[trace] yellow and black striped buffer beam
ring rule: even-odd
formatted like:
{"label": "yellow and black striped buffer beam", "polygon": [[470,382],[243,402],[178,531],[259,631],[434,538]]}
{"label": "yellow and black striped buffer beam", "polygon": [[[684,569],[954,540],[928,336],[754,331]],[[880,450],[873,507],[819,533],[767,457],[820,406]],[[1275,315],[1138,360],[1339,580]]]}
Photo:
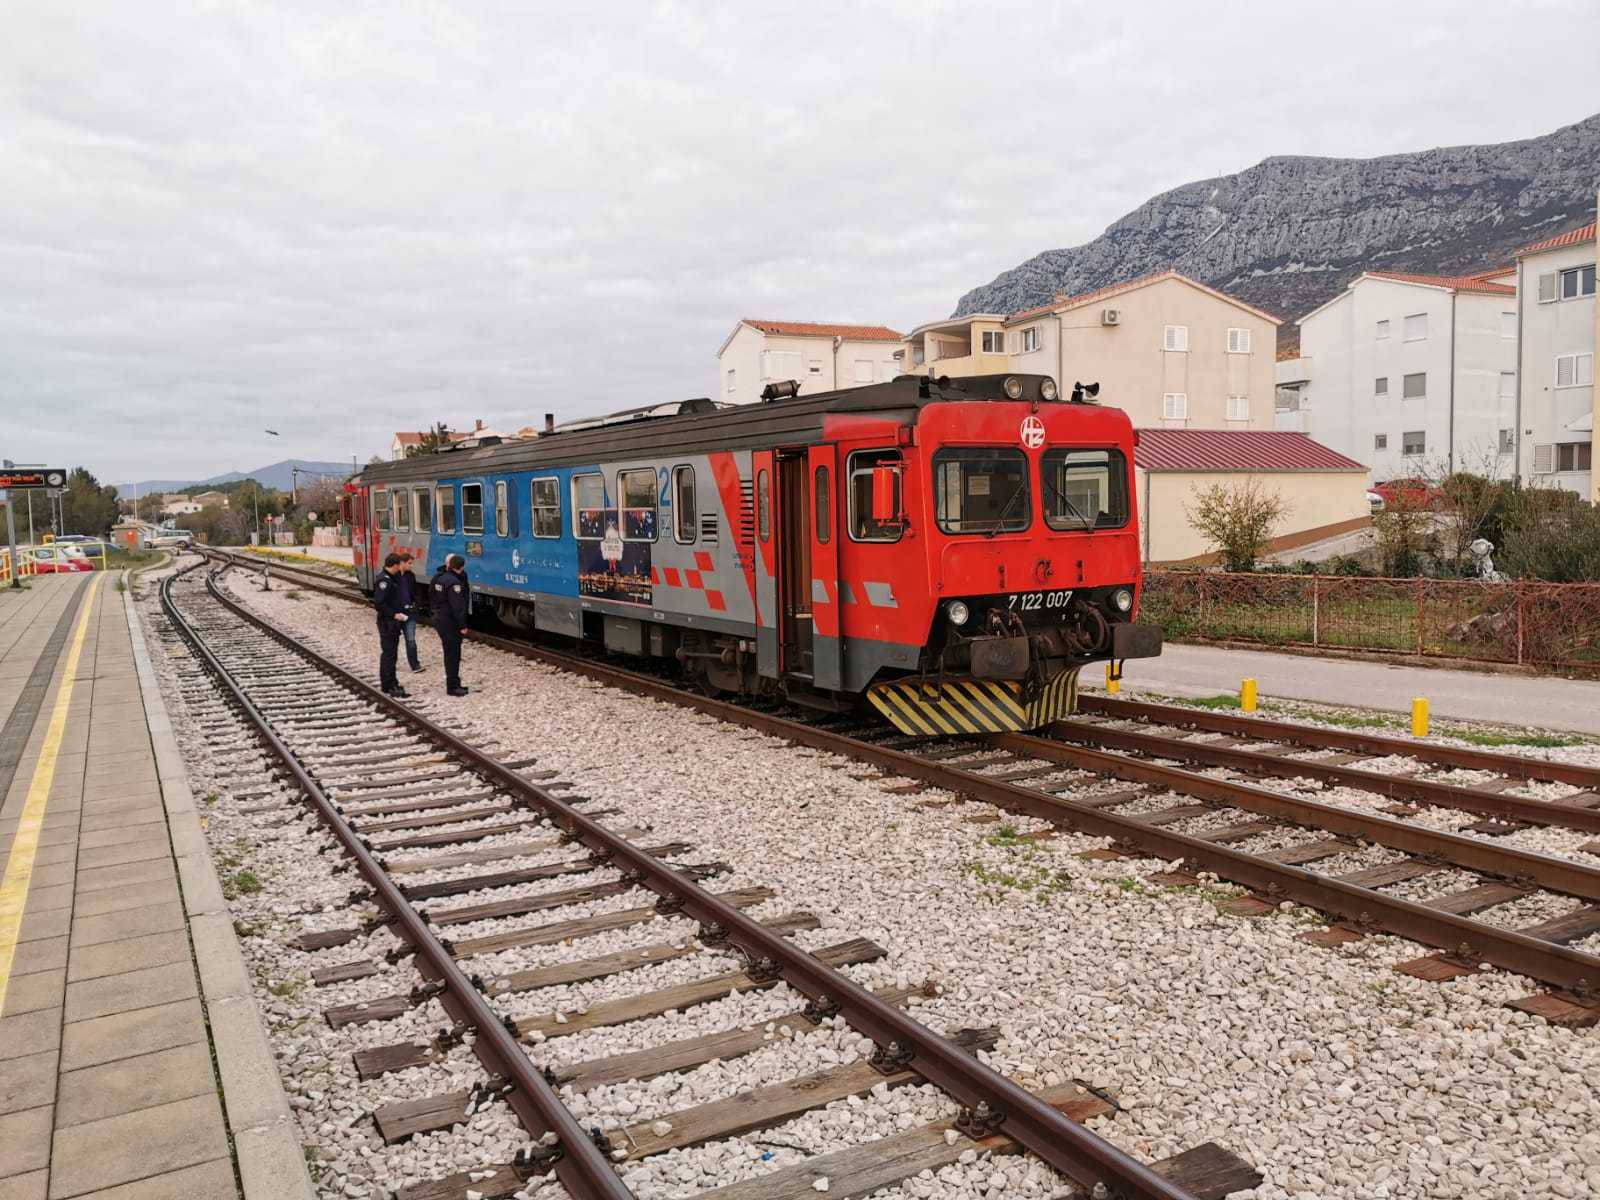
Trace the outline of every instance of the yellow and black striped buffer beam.
{"label": "yellow and black striped buffer beam", "polygon": [[1076,710],[1078,667],[1059,674],[1031,700],[1025,700],[1021,683],[949,676],[941,680],[905,679],[876,684],[867,692],[868,701],[900,731],[917,737],[993,732],[1017,732],[1035,729],[1070,715]]}

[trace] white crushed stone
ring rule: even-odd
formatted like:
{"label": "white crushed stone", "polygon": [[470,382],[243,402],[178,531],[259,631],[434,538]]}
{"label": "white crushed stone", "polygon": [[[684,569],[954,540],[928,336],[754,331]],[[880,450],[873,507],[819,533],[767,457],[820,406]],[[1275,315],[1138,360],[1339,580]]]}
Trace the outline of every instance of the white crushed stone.
{"label": "white crushed stone", "polygon": [[[808,947],[868,936],[891,950],[887,960],[848,969],[864,985],[937,979],[943,992],[916,1009],[935,1028],[998,1025],[1002,1040],[986,1060],[1033,1089],[1082,1080],[1112,1092],[1123,1110],[1092,1125],[1130,1152],[1151,1159],[1213,1138],[1256,1164],[1267,1177],[1253,1199],[1600,1196],[1600,1037],[1556,1028],[1500,1006],[1534,989],[1495,970],[1437,986],[1388,969],[1425,951],[1406,941],[1374,936],[1330,952],[1295,940],[1321,919],[1295,905],[1265,920],[1225,917],[1214,904],[1235,890],[1208,880],[1199,889],[1160,889],[1144,881],[1157,861],[1087,862],[1075,855],[1104,841],[1064,834],[1040,844],[1010,838],[1040,822],[966,823],[983,805],[926,806],[953,798],[936,791],[892,796],[852,765],[469,644],[463,671],[474,693],[441,709],[508,759],[532,757],[618,813],[610,822],[651,825],[651,839],[694,844],[681,862],[733,861],[738,871],[709,884],[715,890],[764,883],[779,892],[756,915],[812,910],[825,926],[797,936]],[[319,1019],[324,1006],[407,989],[416,977],[405,966],[366,981],[261,998],[306,1140],[319,1146],[325,1196],[357,1196],[508,1158],[525,1140],[504,1105],[490,1105],[460,1127],[383,1148],[367,1119],[374,1105],[480,1082],[483,1073],[463,1046],[435,1064],[364,1083],[354,1079],[348,1050],[430,1034],[446,1021],[433,1001],[399,1021],[332,1031]],[[348,912],[296,916],[307,904],[341,907],[354,876],[331,875],[303,821],[268,828],[223,798],[208,811],[214,852],[239,851],[269,886],[232,902],[252,968],[263,985],[307,978],[311,967],[378,955],[390,942],[383,932],[313,956],[286,948],[284,939],[325,915],[331,928],[350,925]],[[930,1087],[908,1087],[827,1106],[770,1131],[627,1164],[623,1178],[643,1200],[682,1196],[952,1114],[954,1105]],[[863,1041],[832,1024],[798,1038],[776,1037],[757,1054],[652,1081],[604,1088],[568,1100],[586,1121],[607,1128],[650,1119],[659,1133],[677,1107],[818,1069],[824,1051],[853,1062]],[[783,986],[630,1025],[556,1039],[530,1050],[536,1062],[565,1062],[780,1016],[798,1004]],[[376,652],[370,616],[335,600],[235,587],[254,607],[372,677]],[[962,1162],[876,1194],[877,1199],[1062,1195],[1061,1178],[1027,1157],[997,1159],[968,1150]],[[471,961],[485,975],[693,936],[692,922],[662,920],[560,946],[523,948]],[[728,960],[704,955],[523,998],[537,1005],[593,1003],[642,990],[638,981],[700,977]],[[482,925],[489,932],[644,904],[638,893]],[[199,795],[216,765],[198,735],[183,738]],[[1337,789],[1305,792],[1325,802],[1374,809],[1390,802]],[[438,669],[404,680],[415,696],[443,699]],[[1442,872],[1406,884],[1436,896],[1451,877]],[[1096,779],[1077,794],[1125,788]],[[602,874],[548,881],[557,891]],[[1583,747],[1547,751],[1580,762]],[[1393,861],[1363,850],[1349,862]]]}

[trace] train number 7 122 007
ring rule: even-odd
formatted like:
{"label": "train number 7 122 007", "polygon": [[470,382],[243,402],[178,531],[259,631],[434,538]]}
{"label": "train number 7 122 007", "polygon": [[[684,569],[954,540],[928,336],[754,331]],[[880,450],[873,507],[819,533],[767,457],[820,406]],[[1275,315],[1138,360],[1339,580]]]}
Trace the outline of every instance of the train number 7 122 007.
{"label": "train number 7 122 007", "polygon": [[1040,591],[1008,594],[1008,608],[1019,613],[1064,609],[1074,593],[1070,590]]}

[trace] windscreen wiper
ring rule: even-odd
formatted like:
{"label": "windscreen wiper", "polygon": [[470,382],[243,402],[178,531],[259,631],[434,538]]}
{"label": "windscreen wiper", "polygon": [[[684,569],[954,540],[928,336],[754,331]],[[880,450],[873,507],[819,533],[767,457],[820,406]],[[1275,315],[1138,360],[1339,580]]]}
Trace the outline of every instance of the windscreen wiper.
{"label": "windscreen wiper", "polygon": [[1044,487],[1072,513],[1082,524],[1085,531],[1092,530],[1097,524],[1097,520],[1092,521],[1082,512],[1078,509],[1066,495],[1054,487],[1041,471],[1041,481]]}
{"label": "windscreen wiper", "polygon": [[1025,484],[1020,483],[995,518],[992,526],[984,535],[992,539],[999,532],[1009,514],[1019,497],[1023,496],[1027,490]]}

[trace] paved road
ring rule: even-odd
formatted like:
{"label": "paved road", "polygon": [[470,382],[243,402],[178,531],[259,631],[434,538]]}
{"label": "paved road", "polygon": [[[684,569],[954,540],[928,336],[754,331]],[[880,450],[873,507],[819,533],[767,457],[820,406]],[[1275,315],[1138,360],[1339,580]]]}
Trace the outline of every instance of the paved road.
{"label": "paved road", "polygon": [[[1243,677],[1257,678],[1260,695],[1407,712],[1414,696],[1427,696],[1434,717],[1525,725],[1600,735],[1600,682],[1498,674],[1192,645],[1168,645],[1159,659],[1129,662],[1124,681],[1124,692],[1148,689],[1186,697],[1236,693]],[[1096,683],[1101,678],[1096,672],[1087,682]]]}

